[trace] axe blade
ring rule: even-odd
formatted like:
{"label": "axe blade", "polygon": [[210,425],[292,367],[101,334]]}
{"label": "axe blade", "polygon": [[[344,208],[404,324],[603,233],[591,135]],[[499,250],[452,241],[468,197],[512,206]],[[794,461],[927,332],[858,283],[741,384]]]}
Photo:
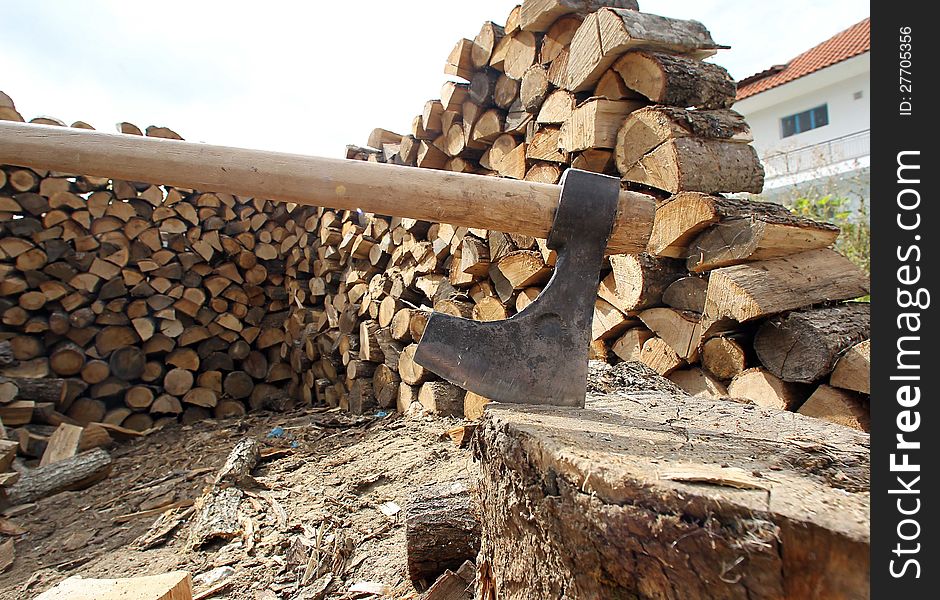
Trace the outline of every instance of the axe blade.
{"label": "axe blade", "polygon": [[617,211],[620,183],[617,178],[569,168],[562,177],[560,198],[548,240],[548,247],[556,251],[557,259],[552,277],[539,296],[522,311],[503,321],[479,322],[439,313],[431,314],[415,355],[416,362],[450,382],[495,401],[584,407],[588,360],[594,308],[604,254]]}

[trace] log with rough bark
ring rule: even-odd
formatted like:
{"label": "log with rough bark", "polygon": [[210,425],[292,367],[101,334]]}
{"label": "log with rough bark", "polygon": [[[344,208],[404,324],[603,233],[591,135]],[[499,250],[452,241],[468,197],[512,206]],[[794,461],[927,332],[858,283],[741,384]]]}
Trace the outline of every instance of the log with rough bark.
{"label": "log with rough bark", "polygon": [[870,340],[865,340],[855,345],[849,349],[838,359],[829,381],[830,385],[843,389],[855,391],[866,394],[870,394]]}
{"label": "log with rough bark", "polygon": [[239,514],[238,508],[244,496],[242,486],[251,482],[251,472],[260,460],[260,446],[257,441],[251,438],[244,438],[235,445],[211,485],[195,503],[195,515],[191,524],[187,543],[188,547],[196,549],[213,540],[219,539],[228,540],[242,533],[242,524]]}
{"label": "log with rough bark", "polygon": [[870,431],[870,412],[864,398],[857,393],[822,384],[813,393],[797,411],[800,414],[817,418],[865,432]]}
{"label": "log with rough bark", "polygon": [[8,502],[15,505],[31,502],[63,491],[84,489],[107,477],[111,470],[112,460],[107,452],[99,448],[23,472],[17,482],[6,489]]}
{"label": "log with rough bark", "polygon": [[456,570],[467,560],[474,560],[479,549],[480,539],[480,525],[476,516],[471,490],[462,481],[420,487],[405,508],[406,541],[408,572],[411,579],[416,582],[432,582],[447,569]]}
{"label": "log with rough bark", "polygon": [[613,64],[612,70],[620,75],[626,86],[656,104],[684,108],[715,109],[730,108],[735,101],[736,85],[727,70],[720,66],[687,57],[659,52],[643,51],[633,51],[625,54]]}
{"label": "log with rough bark", "polygon": [[710,272],[702,330],[707,331],[720,320],[727,318],[742,322],[828,301],[846,300],[868,295],[870,283],[867,275],[847,259],[833,250],[824,249],[811,251],[787,257],[721,268]]}
{"label": "log with rough bark", "polygon": [[[728,402],[716,412],[714,400],[688,397],[630,362],[614,367],[619,382],[634,382],[632,387],[590,394],[585,409],[497,404],[489,408],[476,437],[474,452],[481,463],[482,533],[479,564],[486,564],[477,587],[507,600],[537,597],[649,598],[856,598],[868,596],[870,507],[868,435],[822,422]],[[815,456],[829,466],[820,474]]]}
{"label": "log with rough bark", "polygon": [[582,17],[594,12],[605,6],[634,10],[639,10],[637,0],[524,0],[521,6],[518,23],[520,28],[527,31],[540,32],[546,32],[558,20],[566,15],[572,14]]}
{"label": "log with rough bark", "polygon": [[636,11],[612,8],[603,8],[587,16],[572,38],[567,66],[566,89],[577,92],[591,89],[600,77],[621,55],[630,50],[640,48],[688,55],[694,58],[702,58],[712,55],[719,47],[712,39],[708,31],[698,22],[673,19]]}
{"label": "log with rough bark", "polygon": [[842,354],[856,344],[870,337],[870,303],[856,303],[796,311],[765,321],[755,334],[754,347],[761,364],[770,372],[785,381],[803,383],[813,383],[830,374]]}
{"label": "log with rough bark", "polygon": [[728,395],[733,398],[743,399],[762,407],[788,411],[797,409],[805,400],[808,393],[803,385],[785,382],[763,368],[757,367],[743,371],[734,377],[728,386]]}
{"label": "log with rough bark", "polygon": [[602,281],[598,290],[598,295],[625,313],[633,312],[661,304],[664,291],[672,283],[686,274],[682,266],[678,261],[653,257],[647,254],[631,254],[629,255],[610,255],[609,260],[612,270]]}
{"label": "log with rough bark", "polygon": [[0,403],[7,403],[19,400],[26,400],[38,402],[52,402],[58,406],[65,399],[67,380],[58,378],[30,378],[4,377],[0,376]]}

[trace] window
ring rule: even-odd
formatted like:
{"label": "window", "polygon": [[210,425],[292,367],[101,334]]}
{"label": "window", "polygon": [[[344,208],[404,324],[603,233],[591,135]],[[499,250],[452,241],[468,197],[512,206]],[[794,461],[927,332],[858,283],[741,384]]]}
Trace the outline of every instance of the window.
{"label": "window", "polygon": [[797,114],[784,117],[781,121],[782,137],[785,138],[817,128],[828,125],[828,109],[826,104],[814,108]]}

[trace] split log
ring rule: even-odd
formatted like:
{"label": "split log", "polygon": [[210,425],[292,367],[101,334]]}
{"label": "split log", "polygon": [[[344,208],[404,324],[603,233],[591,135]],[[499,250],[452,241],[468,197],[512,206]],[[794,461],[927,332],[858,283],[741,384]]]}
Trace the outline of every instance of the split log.
{"label": "split log", "polygon": [[718,398],[727,396],[728,392],[726,386],[701,369],[695,367],[688,369],[673,371],[667,378],[688,393],[693,396],[705,398]]}
{"label": "split log", "polygon": [[864,399],[855,393],[830,386],[822,383],[799,409],[797,412],[804,415],[818,418],[841,425],[866,432],[870,431],[870,415]]}
{"label": "split log", "polygon": [[848,300],[868,294],[870,285],[867,275],[847,259],[833,250],[824,249],[811,251],[787,257],[716,269],[710,273],[702,330],[707,331],[720,319],[730,318],[740,323],[782,312],[828,301]]}
{"label": "split log", "polygon": [[735,82],[726,69],[715,64],[667,53],[643,51],[626,52],[611,68],[621,76],[626,86],[644,96],[655,104],[685,108],[714,109],[730,108],[735,101],[736,91]]}
{"label": "split log", "polygon": [[414,360],[414,356],[418,346],[417,344],[411,344],[403,350],[399,359],[399,372],[402,382],[412,386],[421,384],[430,377],[430,372]]}
{"label": "split log", "polygon": [[532,113],[537,113],[542,105],[548,94],[550,86],[547,70],[541,64],[537,64],[530,67],[524,72],[519,89],[519,98],[525,111]]}
{"label": "split log", "polygon": [[37,596],[35,600],[127,600],[131,598],[146,598],[150,600],[193,600],[192,583],[189,573],[184,571],[175,571],[165,574],[118,579],[93,579],[76,576],[69,577],[47,591]]}
{"label": "split log", "polygon": [[49,439],[40,461],[40,466],[44,466],[50,464],[73,457],[79,450],[84,428],[66,423],[61,423],[49,438]]}
{"label": "split log", "polygon": [[638,3],[634,0],[523,0],[519,14],[519,27],[525,31],[542,32],[548,31],[552,25],[562,17],[571,14],[582,17],[594,12],[606,6],[632,10],[639,10]]}
{"label": "split log", "polygon": [[474,420],[479,419],[484,414],[485,406],[492,401],[471,391],[467,391],[464,396],[463,407],[463,415],[465,419]]}
{"label": "split log", "polygon": [[472,50],[474,45],[472,41],[467,39],[461,39],[454,47],[448,57],[444,69],[444,73],[448,75],[453,75],[464,79],[468,81],[472,78],[474,68],[472,60]]}
{"label": "split log", "polygon": [[550,277],[552,269],[546,265],[541,253],[537,251],[525,250],[512,251],[497,259],[493,259],[492,250],[491,251],[492,268],[491,272],[495,270],[506,280],[513,289],[519,289],[545,283]]}
{"label": "split log", "polygon": [[[649,376],[630,370],[616,380],[637,383],[631,388],[590,395],[584,409],[493,404],[477,431],[475,453],[481,465],[482,539],[479,563],[489,565],[480,585],[501,599],[545,598],[737,598],[822,597],[843,600],[867,596],[870,564],[869,436],[823,422],[729,403],[716,413],[713,400],[694,398],[658,387]],[[766,504],[771,485],[780,502]],[[818,458],[833,467],[820,476]],[[759,474],[774,473],[773,485]],[[806,443],[807,438],[825,441],[825,445]],[[613,369],[636,367],[634,362]]]}
{"label": "split log", "polygon": [[831,373],[840,357],[850,347],[870,337],[870,303],[859,303],[790,312],[785,316],[773,318],[763,323],[755,335],[754,348],[763,366],[770,372],[787,382],[809,383],[816,382]]}
{"label": "split log", "polygon": [[626,116],[645,105],[641,102],[630,100],[612,100],[605,98],[593,98],[584,102],[573,111],[562,127],[559,145],[569,152],[573,152],[591,149],[616,148],[619,132]]}
{"label": "split log", "polygon": [[630,10],[611,8],[603,8],[587,16],[572,38],[567,65],[566,89],[577,92],[591,90],[601,76],[621,55],[630,50],[640,48],[688,55],[694,58],[704,58],[714,54],[717,48],[708,31],[698,22],[672,19]]}
{"label": "split log", "polygon": [[490,21],[486,21],[483,25],[480,31],[474,39],[471,51],[471,60],[472,64],[475,69],[482,69],[488,65],[494,49],[496,45],[502,38],[505,34],[504,28]]}
{"label": "split log", "polygon": [[613,343],[611,349],[622,361],[640,361],[642,348],[646,341],[653,336],[652,332],[642,326],[631,328]]}
{"label": "split log", "polygon": [[33,400],[18,400],[0,405],[0,421],[7,426],[15,426],[24,425],[30,423],[36,404]]}
{"label": "split log", "polygon": [[476,517],[470,490],[461,481],[448,484],[435,484],[419,488],[405,509],[407,563],[409,576],[415,582],[432,582],[447,569],[456,570],[467,560],[474,560],[480,545],[480,525]]}
{"label": "split log", "polygon": [[610,255],[609,261],[613,271],[603,279],[598,290],[598,295],[625,313],[635,312],[662,303],[662,295],[667,287],[686,273],[680,262],[669,259],[658,258],[645,254],[633,254],[629,255]]}
{"label": "split log", "polygon": [[838,360],[830,378],[830,385],[840,388],[870,394],[870,340],[865,340],[848,349]]}
{"label": "split log", "polygon": [[675,309],[700,313],[704,311],[708,280],[706,278],[690,276],[678,279],[666,287],[662,294],[663,303]]}
{"label": "split log", "polygon": [[537,39],[533,33],[526,31],[519,31],[507,36],[507,41],[501,70],[509,77],[516,80],[520,80],[527,69],[535,63],[537,55]]}
{"label": "split log", "polygon": [[421,385],[418,395],[418,400],[429,413],[445,416],[463,417],[463,405],[464,391],[455,385],[442,381],[429,381]]}
{"label": "split log", "polygon": [[592,340],[605,340],[614,338],[618,336],[629,328],[637,324],[637,320],[628,317],[617,308],[601,298],[595,300],[594,310],[592,318]]}
{"label": "split log", "polygon": [[694,190],[708,193],[729,192],[744,192],[759,193],[763,190],[764,170],[752,145],[689,137],[681,137],[668,140],[643,156],[638,162],[621,173],[626,181],[645,185],[672,193]]}
{"label": "split log", "polygon": [[107,452],[99,448],[85,452],[66,459],[25,471],[17,482],[6,490],[9,504],[21,504],[35,501],[63,491],[83,489],[107,477],[111,470],[112,460]]}
{"label": "split log", "polygon": [[794,410],[801,405],[808,395],[802,385],[785,382],[763,368],[752,368],[739,373],[728,386],[728,395],[734,398],[740,398],[762,407],[788,411]]}
{"label": "split log", "polygon": [[672,348],[680,358],[690,363],[694,363],[698,361],[702,335],[701,324],[701,316],[697,313],[679,311],[669,308],[652,308],[642,311],[639,315],[640,320],[652,331]]}
{"label": "split log", "polygon": [[715,337],[709,339],[703,344],[701,362],[703,367],[720,380],[731,380],[747,368],[747,354],[743,346],[733,338],[727,337]]}
{"label": "split log", "polygon": [[639,360],[662,376],[667,376],[674,371],[682,367],[685,363],[679,356],[672,347],[659,337],[653,336],[648,339],[644,342],[640,352]]}

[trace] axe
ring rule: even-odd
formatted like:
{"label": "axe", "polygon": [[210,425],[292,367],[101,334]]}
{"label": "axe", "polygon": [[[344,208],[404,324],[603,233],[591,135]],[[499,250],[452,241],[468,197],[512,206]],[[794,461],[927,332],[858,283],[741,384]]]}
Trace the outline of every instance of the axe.
{"label": "axe", "polygon": [[0,164],[6,164],[264,198],[299,204],[369,212],[544,238],[558,256],[553,275],[539,296],[521,312],[503,321],[479,322],[437,313],[431,315],[415,356],[417,362],[454,384],[496,401],[571,406],[584,406],[592,318],[600,271],[605,254],[643,252],[651,231],[654,202],[649,196],[620,189],[619,179],[569,168],[558,185],[340,159],[332,159],[59,127],[0,121]]}

